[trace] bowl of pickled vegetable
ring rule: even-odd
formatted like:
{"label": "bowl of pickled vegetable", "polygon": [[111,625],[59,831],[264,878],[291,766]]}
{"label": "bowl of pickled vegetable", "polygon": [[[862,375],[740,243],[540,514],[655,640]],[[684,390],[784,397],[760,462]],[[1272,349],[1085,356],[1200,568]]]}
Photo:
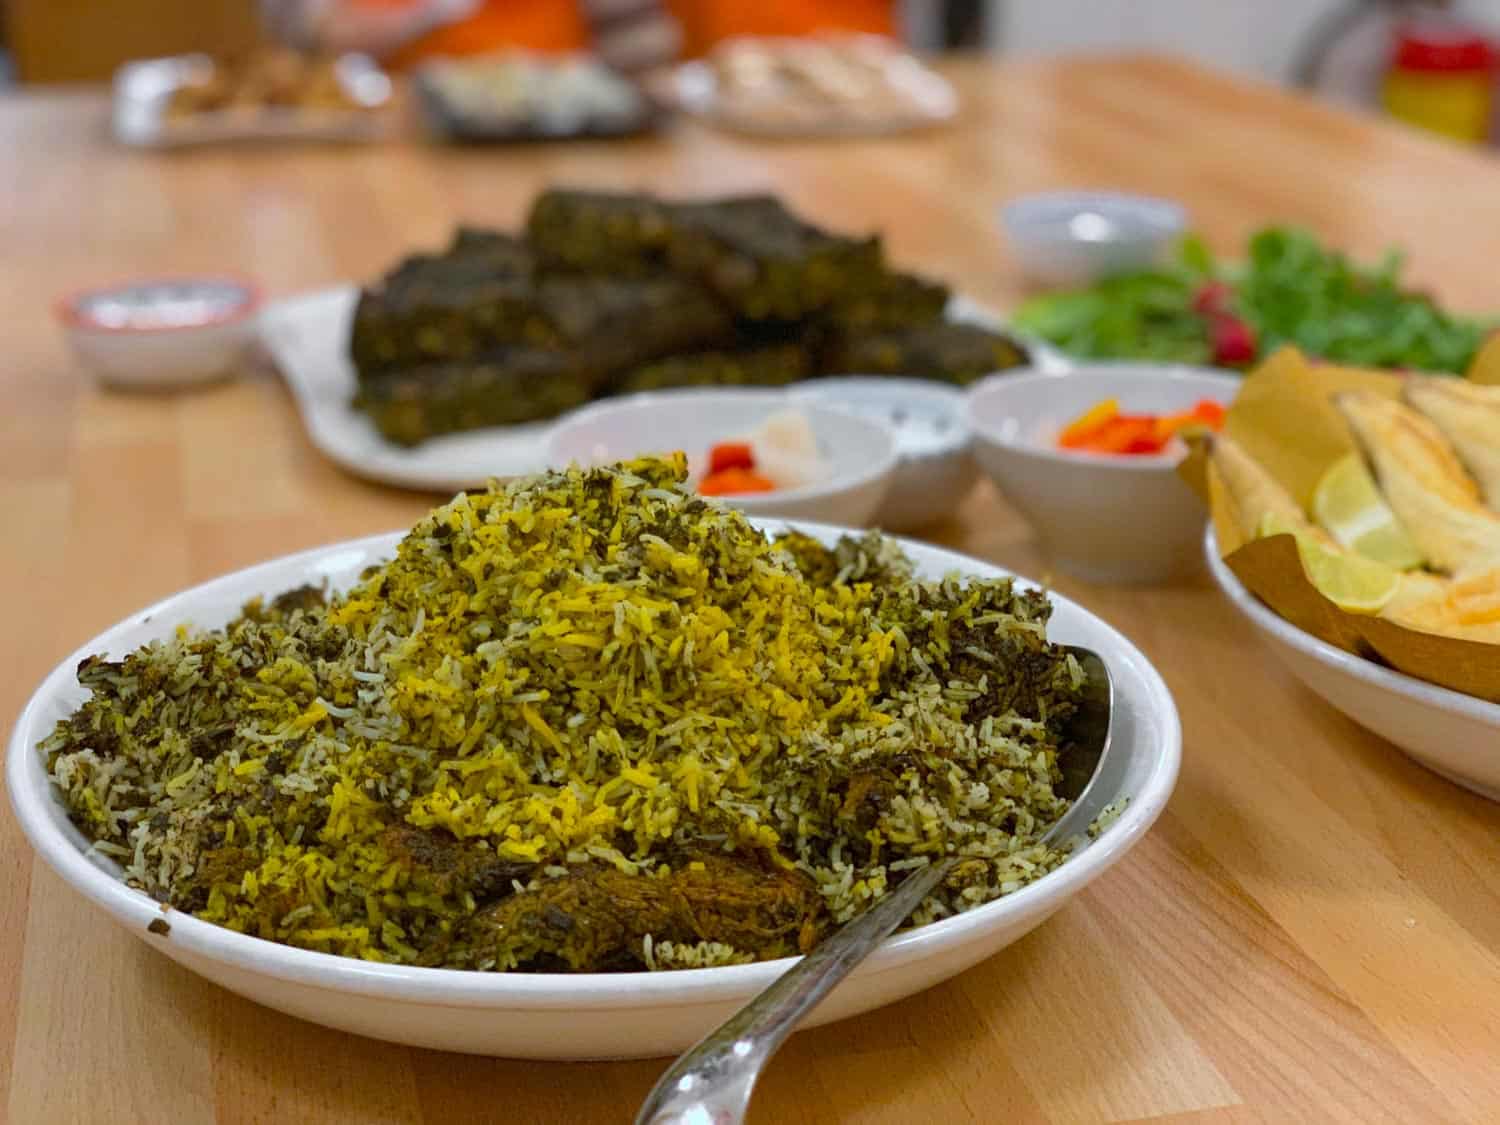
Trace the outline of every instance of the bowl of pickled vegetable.
{"label": "bowl of pickled vegetable", "polygon": [[1175,472],[1187,449],[1186,438],[1196,430],[1218,431],[1241,380],[1215,369],[1158,364],[1097,364],[1059,373],[1032,371],[989,377],[968,392],[968,417],[980,465],[1035,530],[1052,562],[1062,571],[1095,583],[1163,582],[1196,570],[1205,514],[1202,505]]}
{"label": "bowl of pickled vegetable", "polygon": [[897,463],[896,438],[889,425],[877,419],[794,398],[783,390],[767,388],[698,388],[638,394],[600,401],[564,416],[551,430],[547,441],[549,465],[598,465],[638,456],[683,451],[688,459],[691,484],[701,495],[753,515],[832,522],[864,528],[874,522],[892,482]]}

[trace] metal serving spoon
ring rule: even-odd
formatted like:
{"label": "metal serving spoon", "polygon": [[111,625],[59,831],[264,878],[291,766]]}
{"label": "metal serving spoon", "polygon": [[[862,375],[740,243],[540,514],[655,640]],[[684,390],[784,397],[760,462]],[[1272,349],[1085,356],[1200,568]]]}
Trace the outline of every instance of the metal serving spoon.
{"label": "metal serving spoon", "polygon": [[[744,1007],[678,1059],[651,1090],[636,1119],[636,1125],[737,1125],[742,1122],[755,1084],[763,1068],[800,1020],[871,952],[941,883],[958,859],[950,857],[910,875],[897,889],[825,940]],[[1110,747],[1113,686],[1108,669],[1097,653],[1079,646],[1067,646],[1086,674],[1083,704],[1070,727],[1068,748],[1061,761],[1062,781],[1057,790],[1074,802],[1041,838],[1043,843],[1083,835],[1108,802],[1093,789]]]}

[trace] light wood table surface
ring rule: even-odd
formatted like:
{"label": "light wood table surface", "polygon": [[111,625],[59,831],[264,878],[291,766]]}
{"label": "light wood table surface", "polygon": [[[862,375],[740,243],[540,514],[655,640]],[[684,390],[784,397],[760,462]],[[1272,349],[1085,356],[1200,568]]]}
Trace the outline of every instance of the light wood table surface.
{"label": "light wood table surface", "polygon": [[[650,142],[460,152],[424,146],[140,154],[111,146],[101,94],[7,97],[0,105],[0,579],[9,619],[0,634],[0,714],[14,715],[44,672],[74,647],[138,606],[212,575],[330,540],[407,525],[438,499],[367,484],[330,465],[309,445],[287,392],[271,372],[200,393],[147,397],[100,392],[66,355],[48,305],[60,290],[124,276],[235,268],[263,281],[273,296],[375,273],[408,250],[444,241],[455,219],[512,226],[544,185],[644,186],[675,193],[770,189],[833,227],[883,230],[891,256],[1003,307],[1022,293],[994,224],[997,203],[1025,190],[1106,186],[1178,196],[1217,248],[1232,252],[1258,224],[1296,220],[1364,256],[1399,242],[1410,251],[1411,278],[1464,309],[1500,305],[1491,229],[1500,169],[1494,160],[1161,59],[1126,58],[1064,64],[955,64],[966,103],[962,124],[927,136],[853,143],[747,143],[690,127]],[[1500,1121],[1500,808],[1426,772],[1316,699],[1279,666],[1205,578],[1141,591],[1056,583],[1129,634],[1161,668],[1181,707],[1186,743],[1181,783],[1162,821],[1125,862],[1027,939],[948,984],[879,1012],[795,1037],[768,1073],[751,1117],[768,1122]],[[627,1121],[663,1063],[552,1065],[443,1055],[367,1041],[290,1019],[199,981],[93,911],[32,857],[6,807],[0,819],[0,1099],[14,1125],[68,1122],[518,1123]],[[1032,576],[1047,572],[1030,531],[986,485],[931,537]]]}

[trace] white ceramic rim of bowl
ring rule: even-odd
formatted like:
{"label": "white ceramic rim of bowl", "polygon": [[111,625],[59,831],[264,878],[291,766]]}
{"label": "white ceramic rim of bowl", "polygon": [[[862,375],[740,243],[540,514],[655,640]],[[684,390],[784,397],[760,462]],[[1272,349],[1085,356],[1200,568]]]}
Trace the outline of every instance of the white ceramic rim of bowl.
{"label": "white ceramic rim of bowl", "polygon": [[1208,568],[1218,586],[1236,609],[1260,629],[1296,651],[1349,676],[1424,705],[1455,713],[1500,728],[1500,705],[1416,678],[1341,649],[1288,622],[1247,589],[1220,556],[1215,529],[1210,522],[1204,536],[1204,554]]}
{"label": "white ceramic rim of bowl", "polygon": [[[980,403],[988,395],[996,395],[1008,386],[1030,385],[1041,380],[1109,379],[1137,373],[1145,378],[1183,382],[1202,378],[1230,392],[1231,401],[1243,381],[1242,377],[1222,369],[1204,366],[1133,361],[1088,363],[1064,371],[1049,371],[1031,367],[990,375],[968,389],[967,423],[977,439],[1005,448],[1065,464],[1089,464],[1131,472],[1162,473],[1175,472],[1181,456],[1096,453],[1055,449],[1024,438],[1010,438],[1000,434],[993,424],[987,425],[979,418]],[[1115,397],[1109,392],[1101,390],[1100,398]]]}
{"label": "white ceramic rim of bowl", "polygon": [[[230,274],[147,277],[112,284],[93,286],[68,292],[57,299],[55,307],[56,315],[69,330],[105,336],[163,335],[195,332],[205,328],[231,325],[250,319],[264,304],[264,293],[254,281]],[[159,325],[112,324],[100,321],[84,310],[85,301],[131,290],[156,286],[191,286],[207,284],[238,290],[238,298],[221,311],[191,322]]]}
{"label": "white ceramic rim of bowl", "polygon": [[908,375],[886,375],[852,372],[843,374],[822,376],[791,384],[784,390],[793,396],[815,398],[832,397],[831,392],[841,388],[868,388],[877,392],[889,389],[897,394],[904,394],[935,399],[961,408],[965,397],[966,388],[945,382]]}
{"label": "white ceramic rim of bowl", "polygon": [[[734,388],[702,387],[655,391],[645,391],[589,403],[561,416],[546,432],[547,462],[555,469],[565,462],[557,447],[559,439],[573,427],[624,410],[663,401],[686,402],[694,399],[753,400],[758,405],[780,399],[788,408],[805,409],[811,414],[837,415],[841,422],[852,419],[856,427],[862,426],[882,443],[881,453],[858,472],[829,477],[811,484],[764,493],[746,493],[717,497],[760,515],[755,509],[830,498],[874,482],[896,470],[899,458],[894,430],[887,424],[870,416],[799,398],[784,388]],[[627,456],[645,456],[667,450],[642,450]],[[816,436],[818,428],[815,417],[808,417]]]}
{"label": "white ceramic rim of bowl", "polygon": [[[1023,232],[1027,239],[1057,243],[1115,245],[1169,237],[1186,229],[1187,211],[1183,205],[1164,197],[1102,190],[1098,191],[1062,191],[1027,194],[1008,201],[1000,207],[1001,224],[1010,232]],[[1088,210],[1101,211],[1129,211],[1145,220],[1150,229],[1093,240],[1080,239],[1066,232],[1053,233],[1037,222],[1060,215]]]}
{"label": "white ceramic rim of bowl", "polygon": [[[333,543],[267,561],[190,587],[124,618],[73,652],[50,672],[29,699],[15,725],[7,748],[6,783],[17,820],[36,852],[74,890],[106,910],[113,918],[170,919],[172,941],[186,953],[251,973],[326,991],[463,1008],[602,1010],[639,1007],[685,1007],[757,994],[786,970],[796,958],[729,966],[656,972],[565,974],[495,973],[384,964],[305,950],[232,931],[175,909],[163,912],[158,904],[86,857],[58,828],[41,805],[59,803],[48,774],[41,773],[41,793],[28,781],[26,764],[37,752],[23,735],[35,722],[34,712],[48,705],[56,691],[76,674],[76,667],[109,633],[164,612],[176,601],[222,583],[235,588],[261,570],[275,570],[303,559],[310,563],[338,549],[390,553],[406,530]],[[1111,624],[1072,600],[1050,592],[1047,597],[1094,622],[1146,679],[1150,708],[1161,716],[1168,737],[1154,752],[1148,776],[1112,825],[1082,852],[1042,878],[996,901],[887,939],[860,968],[871,976],[960,946],[1009,916],[1023,917],[1034,902],[1069,898],[1136,844],[1156,820],[1171,794],[1181,765],[1181,722],[1169,688],[1146,656]],[[858,533],[835,525],[767,518],[754,521],[768,532],[791,526],[825,536]],[[1001,569],[943,548],[919,545],[955,561]],[[1021,578],[1027,588],[1041,588]]]}
{"label": "white ceramic rim of bowl", "polygon": [[967,449],[974,444],[974,432],[969,426],[969,399],[965,389],[933,380],[922,380],[914,375],[860,375],[856,372],[848,375],[829,375],[788,386],[785,392],[793,398],[868,417],[867,409],[850,404],[840,405],[839,391],[856,395],[864,389],[878,394],[888,392],[888,399],[909,398],[940,402],[950,409],[960,426],[953,433],[953,440],[925,453],[899,453],[902,460],[926,460],[932,458],[946,458]]}

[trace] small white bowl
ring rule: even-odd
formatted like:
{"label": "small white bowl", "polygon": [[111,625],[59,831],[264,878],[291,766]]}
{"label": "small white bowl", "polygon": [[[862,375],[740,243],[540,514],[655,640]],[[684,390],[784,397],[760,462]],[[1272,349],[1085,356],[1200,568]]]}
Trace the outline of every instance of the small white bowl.
{"label": "small white bowl", "polygon": [[256,286],[233,278],[207,277],[143,281],[71,294],[60,301],[57,309],[67,338],[76,355],[106,384],[121,387],[163,389],[210,382],[228,376],[254,337],[254,318],[262,299]]}
{"label": "small white bowl", "polygon": [[[67,815],[35,746],[86,697],[75,676],[80,659],[99,652],[116,659],[149,641],[167,637],[179,624],[218,627],[236,615],[247,600],[310,583],[346,590],[365,568],[391,558],[402,535],[389,534],[338,543],[267,562],[190,589],[131,616],[93,639],[54,668],[26,705],[11,736],[5,781],[18,822],[38,854],[71,887],[152,947],[207,979],[259,1003],[325,1026],[424,1048],[522,1058],[583,1059],[661,1056],[682,1051],[760,992],[792,965],[791,959],[709,969],[605,974],[491,973],[382,964],[308,951],[237,933],[159,904],[121,881],[118,865],[95,852]],[[1111,755],[1097,783],[1108,800],[1129,799],[1110,828],[1049,875],[995,902],[889,938],[820,1004],[805,1026],[829,1023],[911,995],[975,965],[1029,932],[1115,864],[1143,837],[1167,803],[1179,770],[1182,731],[1172,696],[1149,660],[1119,632],[1074,602],[1053,593],[1049,636],[1060,643],[1084,645],[1101,654],[1115,689]],[[917,542],[902,543],[923,578],[953,573],[1000,578],[1004,570]],[[798,528],[825,543],[837,541],[841,528],[802,524]],[[755,521],[768,534],[785,529],[781,521]],[[1062,947],[1049,953],[1065,960],[1075,954]],[[170,997],[162,996],[162,1018],[168,1018]],[[80,965],[78,972],[103,972],[99,966]]]}
{"label": "small white bowl", "polygon": [[724,389],[705,388],[645,393],[597,402],[564,416],[547,435],[548,464],[599,465],[643,455],[683,450],[697,470],[713,445],[753,429],[773,413],[795,407],[806,415],[828,470],[827,478],[814,484],[769,492],[714,498],[748,514],[869,526],[889,490],[897,463],[895,436],[885,423],[799,400],[778,389]]}
{"label": "small white bowl", "polygon": [[874,520],[877,525],[891,531],[906,531],[927,525],[952,514],[978,479],[978,466],[972,457],[973,437],[968,425],[964,391],[952,386],[924,379],[880,376],[840,376],[813,380],[790,389],[793,397],[882,421],[894,431],[898,461],[894,480]]}
{"label": "small white bowl", "polygon": [[1202,503],[1175,473],[1180,455],[1106,455],[1060,450],[1054,443],[1060,429],[1099,401],[1114,396],[1126,413],[1166,413],[1190,409],[1200,398],[1230,404],[1242,380],[1219,370],[1168,365],[1122,363],[1089,365],[1059,374],[1026,370],[991,376],[969,391],[969,423],[975,435],[977,461],[1035,528],[1045,548],[1060,569],[1088,581],[1126,583],[1163,581],[1197,568],[1198,540],[1207,515]]}
{"label": "small white bowl", "polygon": [[1168,200],[1110,192],[1061,192],[1027,196],[1011,201],[1001,209],[1000,222],[1024,272],[1032,280],[1049,286],[1066,287],[1086,284],[1108,275],[1150,265],[1158,260],[1187,227],[1184,208]]}
{"label": "small white bowl", "polygon": [[1500,705],[1431,684],[1330,645],[1283,619],[1248,590],[1222,560],[1213,527],[1205,535],[1203,551],[1210,573],[1231,604],[1261,632],[1287,667],[1311,690],[1355,722],[1396,745],[1421,764],[1461,786],[1500,802]]}

